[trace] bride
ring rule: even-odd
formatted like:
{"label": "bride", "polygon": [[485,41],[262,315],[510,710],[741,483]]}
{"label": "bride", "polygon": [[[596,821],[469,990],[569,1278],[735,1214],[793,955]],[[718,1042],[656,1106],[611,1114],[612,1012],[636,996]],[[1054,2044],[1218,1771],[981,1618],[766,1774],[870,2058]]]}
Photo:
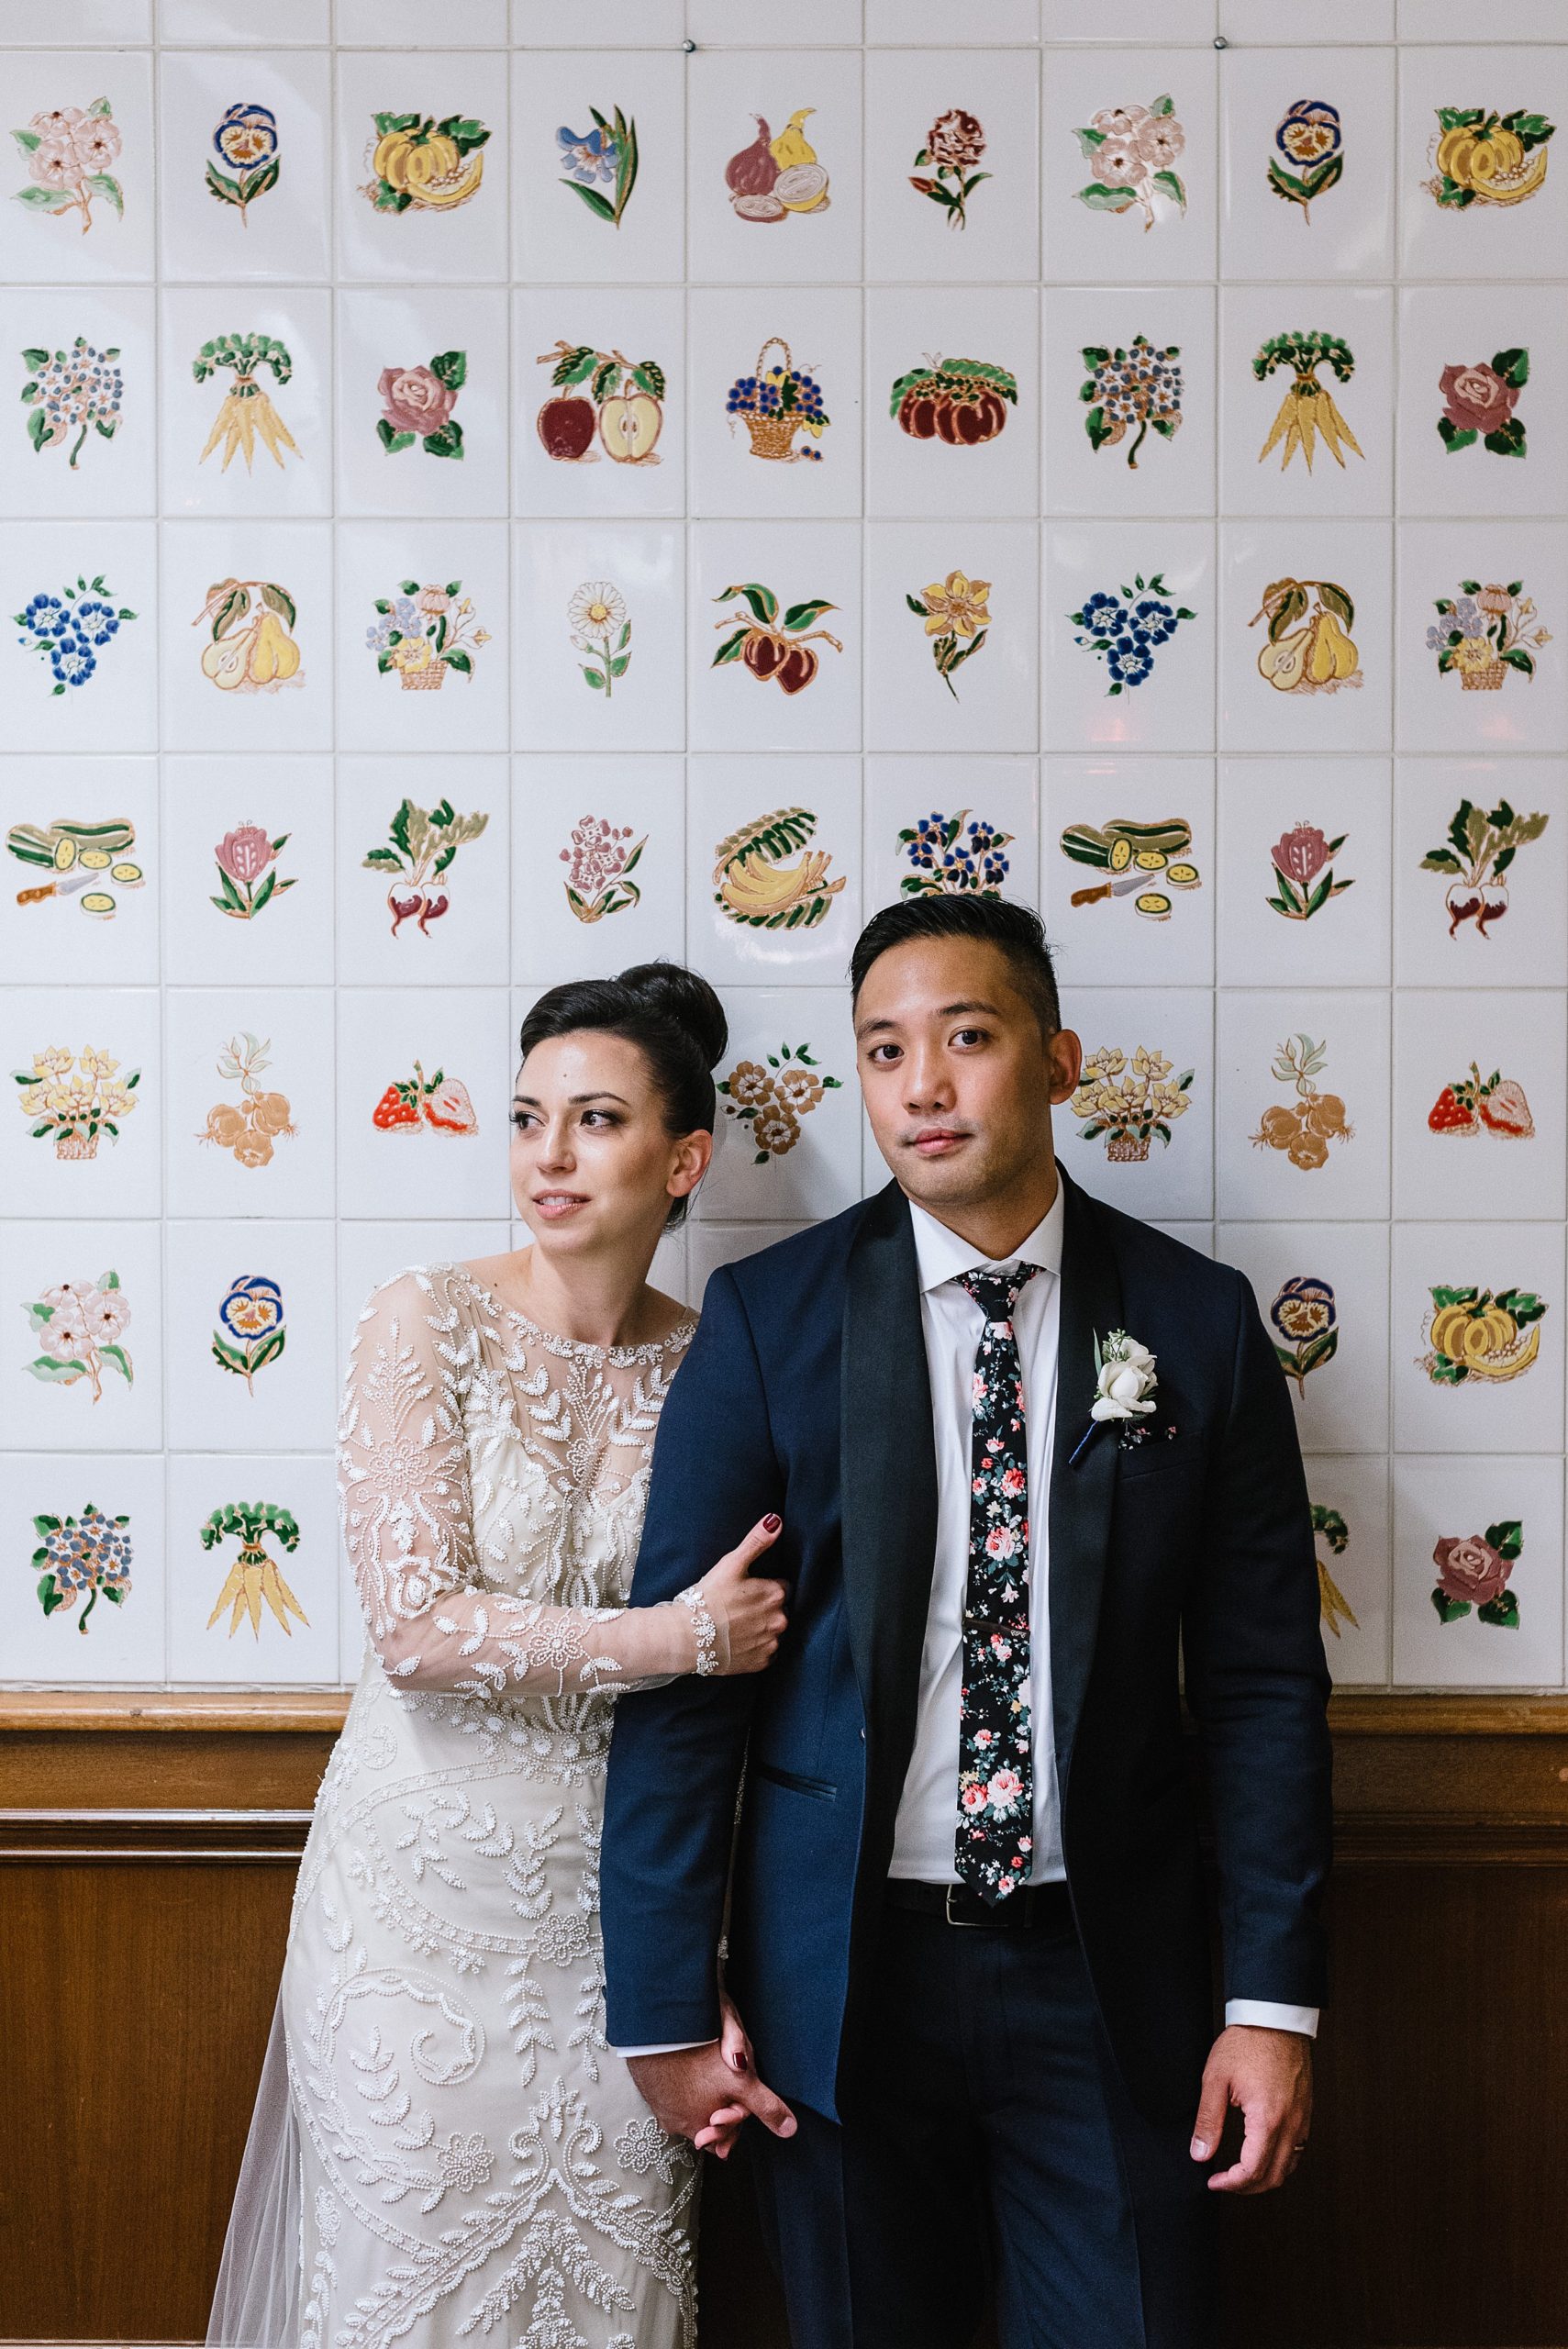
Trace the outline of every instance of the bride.
{"label": "bride", "polygon": [[[685,1673],[751,1673],[767,1665],[784,1627],[783,1586],[749,1572],[780,1531],[772,1517],[673,1603],[628,1609],[655,1429],[695,1321],[646,1280],[660,1233],[680,1223],[713,1153],[714,1065],[728,1042],[719,1000],[695,974],[659,963],[548,991],[526,1019],[512,1118],[511,1183],[532,1247],[468,1264],[443,1263],[403,1274],[373,1294],[359,1320],[338,1437],[342,1527],[370,1635],[364,1665],[322,1787],[298,1877],[277,2012],[207,2340],[267,2349],[432,2349],[479,2336],[543,2349],[693,2349],[697,2161],[692,2146],[662,2132],[605,2036],[597,1867],[605,1762],[617,1692]],[[724,2049],[738,2075],[750,2069],[745,2032],[727,2003]],[[741,2114],[726,2106],[698,2140],[727,2151]]]}

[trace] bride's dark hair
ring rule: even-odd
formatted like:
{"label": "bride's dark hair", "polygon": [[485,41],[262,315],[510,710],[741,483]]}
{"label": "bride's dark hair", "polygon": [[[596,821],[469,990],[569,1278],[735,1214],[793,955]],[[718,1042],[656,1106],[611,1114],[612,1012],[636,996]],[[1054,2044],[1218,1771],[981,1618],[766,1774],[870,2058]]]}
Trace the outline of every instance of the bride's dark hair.
{"label": "bride's dark hair", "polygon": [[[625,1038],[642,1051],[662,1105],[665,1128],[672,1136],[715,1129],[717,1098],[711,1072],[728,1050],[728,1033],[723,1005],[708,982],[686,967],[663,960],[633,966],[610,978],[569,981],[545,991],[531,1007],[519,1030],[519,1053],[523,1060],[542,1041],[572,1032],[598,1030]],[[673,1202],[665,1229],[673,1230],[684,1221],[689,1202],[683,1197]]]}

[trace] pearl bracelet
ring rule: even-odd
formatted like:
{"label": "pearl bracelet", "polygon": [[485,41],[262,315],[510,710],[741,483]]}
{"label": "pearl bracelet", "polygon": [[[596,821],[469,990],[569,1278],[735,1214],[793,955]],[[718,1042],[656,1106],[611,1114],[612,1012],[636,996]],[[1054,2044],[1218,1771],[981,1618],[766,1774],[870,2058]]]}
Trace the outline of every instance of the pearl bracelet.
{"label": "pearl bracelet", "polygon": [[678,1602],[685,1607],[691,1614],[696,1643],[696,1653],[694,1669],[698,1676],[708,1676],[717,1673],[718,1666],[717,1629],[700,1586],[695,1585],[679,1594]]}

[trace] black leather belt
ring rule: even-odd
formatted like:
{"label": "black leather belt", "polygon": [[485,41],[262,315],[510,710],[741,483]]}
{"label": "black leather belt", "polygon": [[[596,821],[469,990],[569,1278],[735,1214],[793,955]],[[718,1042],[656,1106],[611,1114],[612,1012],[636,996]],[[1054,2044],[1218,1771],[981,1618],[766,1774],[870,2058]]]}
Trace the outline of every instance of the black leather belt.
{"label": "black leather belt", "polygon": [[1062,1933],[1072,1929],[1071,1903],[1066,1884],[1061,1879],[1024,1887],[995,1903],[985,1900],[972,1887],[954,1884],[946,1886],[891,1877],[885,1884],[885,1903],[890,1908],[937,1917],[954,1926],[996,1930],[1041,1929]]}

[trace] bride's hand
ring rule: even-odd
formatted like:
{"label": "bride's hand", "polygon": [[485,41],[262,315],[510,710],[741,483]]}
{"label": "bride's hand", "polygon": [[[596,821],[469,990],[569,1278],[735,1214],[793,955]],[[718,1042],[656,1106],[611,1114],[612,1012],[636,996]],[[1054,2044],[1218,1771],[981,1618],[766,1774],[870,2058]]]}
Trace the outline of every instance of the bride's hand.
{"label": "bride's hand", "polygon": [[772,1660],[787,1624],[785,1586],[777,1580],[752,1576],[752,1564],[773,1546],[782,1531],[782,1519],[772,1513],[751,1531],[738,1545],[717,1563],[697,1586],[717,1634],[717,1671],[727,1675],[752,1674],[763,1670]]}
{"label": "bride's hand", "polygon": [[[738,2009],[721,1982],[720,1996],[722,2023],[719,2045],[724,2063],[740,2075],[750,2076],[753,2069],[752,2047]],[[728,2159],[747,2115],[746,2106],[728,2105],[716,2109],[705,2128],[699,2131],[693,2142],[698,2151],[710,2150],[720,2159]]]}

